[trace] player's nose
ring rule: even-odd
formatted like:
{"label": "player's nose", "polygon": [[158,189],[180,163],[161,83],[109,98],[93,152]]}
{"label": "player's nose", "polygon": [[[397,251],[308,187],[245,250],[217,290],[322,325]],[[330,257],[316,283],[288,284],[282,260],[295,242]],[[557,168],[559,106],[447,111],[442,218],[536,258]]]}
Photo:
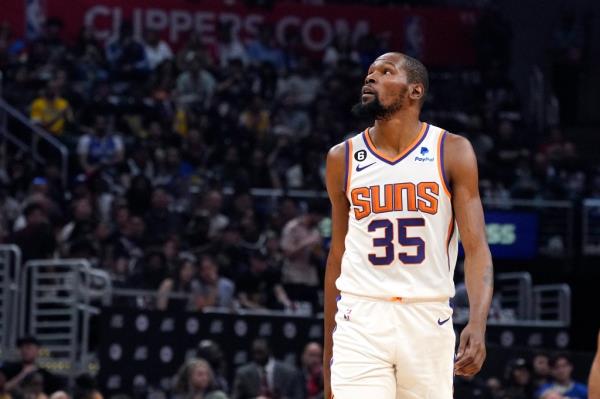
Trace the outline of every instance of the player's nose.
{"label": "player's nose", "polygon": [[369,74],[368,76],[367,74],[365,81],[365,85],[376,83],[376,80],[373,74]]}

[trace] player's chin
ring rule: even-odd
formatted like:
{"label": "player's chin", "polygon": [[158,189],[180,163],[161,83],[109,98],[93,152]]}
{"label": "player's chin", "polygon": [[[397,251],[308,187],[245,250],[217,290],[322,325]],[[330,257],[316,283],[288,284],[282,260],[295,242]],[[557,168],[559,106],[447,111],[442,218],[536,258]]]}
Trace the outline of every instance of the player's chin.
{"label": "player's chin", "polygon": [[364,93],[366,94],[362,94],[361,98],[361,102],[364,106],[365,105],[372,102],[376,100],[376,96],[374,94],[368,93]]}

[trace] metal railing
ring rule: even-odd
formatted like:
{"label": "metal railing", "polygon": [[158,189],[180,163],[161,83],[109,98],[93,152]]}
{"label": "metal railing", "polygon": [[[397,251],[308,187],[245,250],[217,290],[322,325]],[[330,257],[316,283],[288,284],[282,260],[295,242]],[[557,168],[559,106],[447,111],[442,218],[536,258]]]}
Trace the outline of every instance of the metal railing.
{"label": "metal railing", "polygon": [[104,271],[92,268],[87,260],[77,259],[71,260],[64,259],[60,260],[31,260],[24,265],[20,280],[21,293],[19,305],[20,311],[19,334],[35,335],[53,362],[62,364],[62,371],[72,375],[85,369],[90,358],[89,345],[91,316],[101,312],[97,304],[107,305],[110,301],[109,294],[112,290],[112,283],[108,274]]}
{"label": "metal railing", "polygon": [[[43,165],[47,164],[47,159],[40,153],[39,146],[40,142],[44,142],[52,149],[57,152],[60,158],[60,164],[61,180],[65,188],[68,182],[68,169],[69,153],[66,146],[53,136],[32,122],[24,115],[0,97],[0,134],[5,141],[9,142],[22,151],[30,153],[33,162]],[[4,141],[2,148],[6,151],[6,144]],[[17,126],[16,131],[12,130]],[[5,160],[4,154],[2,154]]]}
{"label": "metal railing", "polygon": [[535,320],[544,321],[559,321],[565,325],[569,325],[571,321],[571,291],[569,285],[565,284],[552,284],[550,285],[539,285],[533,287],[533,315]]}
{"label": "metal railing", "polygon": [[501,309],[513,309],[518,320],[532,320],[532,282],[531,275],[526,272],[518,272],[516,273],[501,273],[496,276],[495,291],[499,298]]}
{"label": "metal railing", "polygon": [[15,245],[0,245],[0,350],[3,355],[10,349],[14,348],[17,334],[18,316],[18,297],[19,281],[21,261],[21,250]]}
{"label": "metal railing", "polygon": [[582,208],[582,251],[584,255],[600,255],[600,199],[587,199],[583,201]]}

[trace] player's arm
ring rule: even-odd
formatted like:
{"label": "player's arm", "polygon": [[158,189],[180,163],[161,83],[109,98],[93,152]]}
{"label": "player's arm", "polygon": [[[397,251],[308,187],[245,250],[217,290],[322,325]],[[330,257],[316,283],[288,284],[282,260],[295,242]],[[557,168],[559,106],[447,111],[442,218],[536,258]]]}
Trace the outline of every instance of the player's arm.
{"label": "player's arm", "polygon": [[445,145],[445,166],[452,190],[452,203],[465,255],[464,267],[465,279],[469,301],[469,321],[461,334],[455,369],[457,375],[474,375],[479,371],[486,357],[485,338],[486,324],[493,292],[493,267],[490,251],[487,243],[483,210],[479,194],[478,181],[477,161],[472,147],[468,140],[460,136],[448,134]]}
{"label": "player's arm", "polygon": [[600,330],[598,336],[597,349],[595,357],[592,366],[589,377],[588,390],[589,399],[600,399]]}
{"label": "player's arm", "polygon": [[339,292],[336,287],[335,282],[340,275],[342,258],[345,248],[344,242],[348,227],[349,202],[344,191],[345,165],[345,151],[344,144],[340,144],[333,147],[328,153],[326,171],[326,185],[332,208],[332,234],[330,248],[327,260],[324,285],[324,351],[323,361],[324,383],[324,399],[331,399],[330,364],[333,343],[332,336],[335,325],[335,316]]}

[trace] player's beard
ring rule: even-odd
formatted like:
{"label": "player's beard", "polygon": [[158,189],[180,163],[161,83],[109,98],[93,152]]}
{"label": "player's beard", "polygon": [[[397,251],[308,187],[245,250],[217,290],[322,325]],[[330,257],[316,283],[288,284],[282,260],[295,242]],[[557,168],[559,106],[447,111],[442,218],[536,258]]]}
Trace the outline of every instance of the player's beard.
{"label": "player's beard", "polygon": [[400,92],[396,100],[390,105],[386,107],[380,102],[378,94],[374,94],[372,100],[367,102],[360,101],[352,107],[352,113],[360,119],[371,120],[388,120],[395,113],[403,108],[403,92]]}

